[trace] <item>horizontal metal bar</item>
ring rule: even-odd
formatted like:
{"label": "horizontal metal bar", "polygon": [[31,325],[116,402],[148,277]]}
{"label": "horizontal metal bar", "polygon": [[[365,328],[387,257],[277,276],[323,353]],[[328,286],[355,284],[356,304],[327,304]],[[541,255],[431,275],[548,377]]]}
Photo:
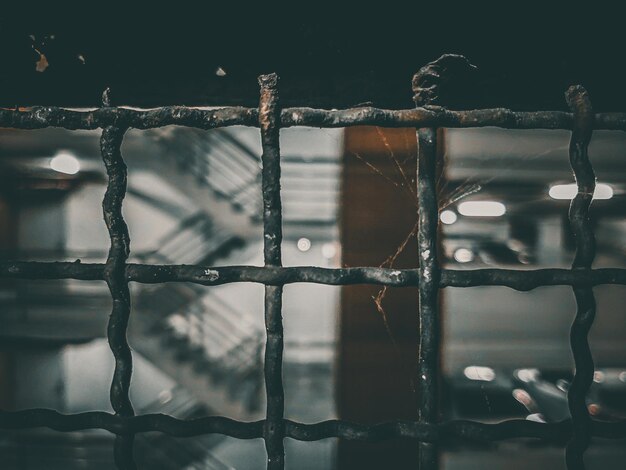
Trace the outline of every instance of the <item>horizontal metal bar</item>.
{"label": "horizontal metal bar", "polygon": [[125,108],[106,107],[85,111],[78,111],[55,107],[34,107],[24,111],[0,109],[0,127],[8,127],[26,129],[39,129],[49,127],[58,127],[74,130],[80,129],[87,130],[113,125],[130,127],[140,129],[149,129],[172,125],[179,125],[189,127],[207,129],[237,125],[258,126],[258,110],[254,108],[233,107],[207,110],[177,106],[169,106],[147,110],[137,110]]}
{"label": "horizontal metal bar", "polygon": [[263,421],[249,422],[239,422],[229,418],[215,416],[189,420],[183,420],[162,414],[150,414],[128,417],[98,411],[73,414],[63,414],[51,409],[29,409],[12,412],[0,411],[0,429],[26,429],[43,427],[62,432],[69,432],[93,429],[103,429],[117,435],[129,435],[146,432],[161,432],[168,435],[178,437],[188,437],[209,434],[221,434],[241,439],[250,439],[262,437]]}
{"label": "horizontal metal bar", "polygon": [[[404,110],[390,110],[368,107],[334,110],[306,108],[286,108],[281,111],[280,127],[304,126],[330,128],[364,125],[374,125],[382,127],[436,127],[465,128],[490,126],[513,129],[571,129],[573,124],[573,113],[557,111],[517,112],[502,108],[454,111],[433,106]],[[240,125],[258,127],[258,108],[229,107],[214,109],[201,109],[178,106],[168,106],[149,110],[108,107],[85,111],[78,111],[55,107],[35,107],[24,110],[0,109],[0,127],[28,129],[39,129],[49,127],[60,127],[68,129],[94,129],[111,125],[124,126],[140,129],[149,129],[172,125],[208,129]],[[626,130],[626,113],[601,113],[595,115],[594,130]]]}
{"label": "horizontal metal bar", "polygon": [[586,287],[609,284],[626,285],[626,268],[571,269],[545,268],[547,269],[525,270],[495,269],[461,270],[442,270],[441,287],[468,287],[491,286],[504,286],[520,291],[529,291],[539,287],[565,285],[579,287]]}
{"label": "horizontal metal bar", "polygon": [[[204,285],[219,285],[238,282],[250,282],[271,285],[281,285],[295,283],[313,283],[329,285],[348,285],[361,284],[384,285],[396,287],[415,287],[419,285],[418,269],[396,269],[365,267],[341,268],[325,268],[305,266],[289,267],[234,266],[220,267],[208,267],[192,265],[163,265],[127,264],[126,277],[128,281],[150,284],[169,282],[187,282]],[[504,286],[521,291],[528,291],[538,287],[564,285],[569,286],[626,285],[626,268],[570,269],[549,268],[532,270],[488,269],[466,270],[442,270],[439,287],[452,287]],[[103,280],[104,264],[68,262],[48,262],[6,261],[0,263],[0,278],[27,279],[51,279]]]}
{"label": "horizontal metal bar", "polygon": [[[569,420],[558,423],[542,423],[526,420],[511,420],[489,424],[472,421],[453,421],[436,424],[425,424],[409,421],[399,421],[370,425],[359,424],[338,420],[332,420],[310,424],[305,424],[283,419],[286,437],[302,441],[313,441],[335,437],[356,441],[378,441],[400,437],[426,442],[440,442],[454,438],[466,441],[489,442],[520,438],[534,438],[564,444],[571,435],[572,426]],[[128,435],[147,432],[159,432],[176,437],[187,437],[211,434],[221,434],[240,439],[262,438],[265,421],[243,422],[224,417],[214,416],[184,420],[161,414],[150,414],[133,417],[124,417],[105,412],[89,412],[66,415],[50,409],[31,409],[12,412],[0,411],[0,429],[23,429],[44,427],[63,432],[68,432],[92,429],[103,429],[117,435]],[[626,439],[626,421],[610,422],[591,421],[591,432],[594,437],[610,439]]]}

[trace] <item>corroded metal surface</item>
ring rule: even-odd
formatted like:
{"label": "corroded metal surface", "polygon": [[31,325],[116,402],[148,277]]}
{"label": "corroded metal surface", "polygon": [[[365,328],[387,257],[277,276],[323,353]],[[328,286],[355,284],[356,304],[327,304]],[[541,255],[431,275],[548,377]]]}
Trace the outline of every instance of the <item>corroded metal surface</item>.
{"label": "corroded metal surface", "polygon": [[[442,107],[433,107],[404,110],[390,110],[371,107],[359,107],[350,109],[332,110],[305,108],[286,108],[281,111],[280,127],[304,126],[330,128],[366,125],[385,127],[433,127],[466,128],[491,126],[512,129],[572,129],[573,113],[557,111],[519,112],[501,108],[460,111],[448,110]],[[40,129],[48,127],[58,127],[74,130],[85,130],[101,128],[112,125],[123,126],[139,129],[149,129],[172,125],[177,125],[202,129],[210,129],[238,125],[259,127],[258,108],[229,107],[209,110],[176,106],[168,106],[149,110],[139,110],[117,107],[110,107],[87,111],[78,111],[55,107],[35,107],[24,110],[0,109],[0,127],[28,129]],[[626,113],[600,113],[595,116],[594,130],[626,130]]]}
{"label": "corroded metal surface", "polygon": [[[115,457],[118,468],[133,468],[132,445],[134,434],[155,431],[179,437],[216,433],[242,439],[264,438],[268,456],[268,468],[284,469],[284,437],[307,441],[336,437],[340,439],[374,441],[401,437],[432,445],[454,439],[489,442],[518,438],[533,438],[567,447],[566,459],[570,469],[584,468],[582,457],[591,437],[617,439],[626,437],[626,422],[601,422],[591,419],[584,403],[593,375],[593,361],[586,336],[596,314],[592,286],[607,284],[626,285],[626,269],[590,269],[595,251],[588,215],[595,179],[586,151],[593,129],[626,130],[626,113],[593,114],[586,91],[579,87],[570,88],[567,95],[572,112],[516,112],[505,109],[451,111],[430,105],[438,92],[429,81],[442,71],[430,66],[428,80],[418,78],[416,83],[428,89],[428,93],[417,93],[420,109],[393,111],[367,107],[339,110],[300,108],[279,109],[276,75],[261,76],[261,99],[259,109],[235,107],[209,110],[172,106],[143,111],[107,106],[93,111],[73,111],[60,108],[38,107],[22,110],[0,109],[0,126],[27,129],[62,127],[69,129],[103,129],[101,148],[109,179],[103,209],[112,244],[107,263],[0,261],[0,278],[98,280],[107,282],[114,302],[107,335],[117,363],[110,393],[115,414],[96,412],[64,415],[52,410],[36,409],[13,412],[0,411],[0,429],[17,429],[44,427],[65,432],[87,429],[105,429],[116,435]],[[420,128],[420,171],[417,188],[421,198],[419,238],[422,260],[418,269],[281,267],[281,218],[279,128],[294,126],[342,127],[358,125]],[[437,205],[434,190],[434,128],[495,126],[517,129],[573,129],[569,155],[579,189],[568,213],[577,244],[576,259],[571,269],[542,269],[525,271],[498,269],[460,270],[440,269],[436,256]],[[126,186],[126,169],[119,149],[126,128],[149,129],[173,124],[208,129],[233,125],[260,126],[263,146],[264,266],[211,267],[207,266],[127,264],[130,240],[121,212]],[[420,288],[422,335],[420,359],[422,402],[419,422],[400,421],[371,425],[334,420],[311,424],[298,423],[285,419],[282,380],[283,331],[281,305],[283,285],[300,282],[336,285],[371,284]],[[128,396],[132,365],[126,330],[130,313],[129,282],[151,283],[186,282],[208,285],[250,281],[266,285],[265,315],[267,334],[265,369],[267,419],[248,423],[217,416],[184,421],[165,415],[135,416]],[[579,307],[571,330],[571,343],[577,373],[569,394],[572,420],[547,424],[514,419],[493,425],[467,421],[438,422],[436,399],[438,331],[436,293],[439,288],[485,286],[504,286],[521,291],[549,285],[571,285]],[[436,467],[436,452],[431,452],[427,466]]]}
{"label": "corroded metal surface", "polygon": [[[576,243],[576,251],[572,269],[590,269],[596,252],[594,235],[589,217],[589,208],[592,201],[596,179],[588,154],[588,146],[591,140],[594,117],[589,97],[586,90],[579,86],[571,86],[566,93],[567,102],[574,115],[574,122],[569,149],[570,164],[576,180],[578,191],[571,203],[569,211],[569,221]],[[573,434],[566,448],[566,460],[568,469],[585,469],[583,455],[591,440],[590,417],[587,407],[586,398],[593,380],[594,364],[588,341],[588,334],[596,315],[596,303],[592,287],[574,287],[573,290],[577,305],[577,313],[571,328],[570,340],[575,366],[575,375],[568,394],[569,409],[573,423]]]}
{"label": "corroded metal surface", "polygon": [[464,56],[455,54],[444,54],[436,60],[423,66],[413,77],[412,84],[412,88],[414,93],[413,100],[417,106],[435,105],[439,104],[441,89],[449,81],[476,69]]}
{"label": "corroded metal surface", "polygon": [[[417,173],[418,225],[417,238],[419,267],[418,272],[419,281],[418,294],[419,339],[417,380],[419,405],[419,421],[424,424],[436,423],[439,419],[440,341],[439,290],[439,281],[441,273],[438,257],[438,228],[439,218],[437,192],[437,129],[431,127],[417,128]],[[436,61],[423,67],[414,75],[412,84],[416,106],[431,105],[437,101],[441,82],[447,78],[451,67],[470,65],[464,57],[455,55],[445,55]],[[419,469],[432,470],[438,468],[438,450],[433,442],[421,442],[419,448]]]}
{"label": "corroded metal surface", "polygon": [[[570,420],[557,423],[542,423],[517,419],[494,423],[484,423],[469,421],[452,421],[434,424],[426,424],[408,421],[398,421],[369,425],[337,420],[330,420],[309,425],[284,419],[285,437],[303,441],[310,441],[334,437],[358,441],[375,441],[402,437],[427,442],[443,442],[452,437],[468,442],[494,442],[519,438],[530,438],[563,444],[571,438],[573,428]],[[120,436],[148,432],[158,432],[177,437],[188,437],[209,434],[221,434],[240,439],[263,438],[266,421],[242,422],[219,416],[214,416],[184,420],[161,414],[149,414],[127,418],[104,412],[90,412],[66,415],[50,409],[32,409],[13,412],[0,411],[0,428],[5,429],[22,429],[42,427],[64,432],[92,429],[103,429]],[[607,422],[591,421],[590,432],[593,437],[612,439],[626,439],[626,422]]]}
{"label": "corroded metal surface", "polygon": [[[261,130],[262,152],[262,170],[264,257],[265,267],[280,267],[282,263],[281,258],[282,230],[282,213],[280,191],[280,158],[279,131],[280,109],[278,99],[278,78],[276,74],[259,76],[259,82],[261,91],[259,111],[259,121]],[[267,411],[263,434],[267,455],[267,469],[284,469],[284,394],[282,378],[283,351],[284,347],[282,315],[282,285],[265,285],[265,309],[266,343],[264,367],[265,384],[267,400]]]}
{"label": "corroded metal surface", "polygon": [[[125,265],[130,252],[130,239],[127,226],[122,215],[122,206],[127,187],[127,168],[121,154],[121,147],[125,129],[114,126],[109,126],[103,129],[101,140],[101,154],[107,172],[108,182],[102,205],[104,218],[109,234],[111,242],[108,258],[103,271],[103,276],[109,288],[113,303],[107,330],[108,341],[115,360],[115,367],[110,392],[111,404],[117,415],[124,417],[134,416],[134,411],[129,396],[132,371],[132,355],[126,336],[131,306],[128,282],[125,276]],[[120,468],[127,469],[136,469],[133,458],[133,445],[134,435],[116,436],[114,453],[116,465]]]}
{"label": "corroded metal surface", "polygon": [[[366,284],[399,287],[419,287],[419,269],[397,269],[366,267],[336,268],[325,268],[308,266],[288,267],[232,266],[224,267],[215,267],[191,265],[151,265],[130,263],[126,265],[126,280],[148,284],[171,282],[189,282],[208,286],[239,282],[250,282],[271,285],[282,285],[296,283],[313,283],[331,285],[349,285]],[[606,284],[611,285],[626,285],[626,269],[618,268],[580,269],[574,270],[555,268],[528,270],[492,269],[461,270],[441,269],[439,287],[505,286],[520,291],[529,291],[538,287],[563,285],[581,287],[589,287]],[[104,264],[68,262],[31,262],[9,261],[0,263],[0,278],[29,279],[58,279],[103,280]]]}

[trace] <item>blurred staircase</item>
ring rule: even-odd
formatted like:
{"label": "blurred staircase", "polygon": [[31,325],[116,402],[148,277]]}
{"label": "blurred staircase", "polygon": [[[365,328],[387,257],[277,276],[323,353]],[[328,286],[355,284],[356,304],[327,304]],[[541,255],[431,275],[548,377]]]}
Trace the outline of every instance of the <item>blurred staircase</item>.
{"label": "blurred staircase", "polygon": [[[208,288],[192,284],[170,283],[143,287],[138,296],[130,332],[132,347],[193,394],[196,399],[226,415],[252,417],[259,406],[260,388],[262,384],[261,359],[263,343],[263,331],[249,315],[223,301]],[[244,246],[243,241],[226,230],[216,228],[207,215],[199,213],[183,221],[157,244],[158,250],[138,256],[138,261],[151,264],[199,264],[210,265]]]}
{"label": "blurred staircase", "polygon": [[180,172],[192,176],[199,184],[207,187],[218,199],[226,201],[237,212],[244,214],[255,222],[260,222],[262,203],[260,172],[261,168],[260,153],[256,152],[234,137],[227,130],[217,129],[208,132],[196,129],[173,129],[166,137],[158,139],[165,154],[174,156]]}
{"label": "blurred staircase", "polygon": [[[208,288],[191,284],[173,283],[153,286],[144,286],[135,305],[137,312],[132,330],[134,347],[142,354],[201,401],[225,414],[242,418],[254,418],[259,406],[260,388],[262,384],[262,354],[264,331],[249,315],[223,301]],[[218,129],[208,132],[200,130],[172,128],[153,133],[161,157],[145,162],[158,174],[167,175],[166,181],[196,204],[199,212],[182,220],[177,228],[157,243],[158,250],[138,256],[138,262],[152,264],[191,264],[212,265],[244,247],[244,239],[257,232],[262,213],[260,174],[260,154],[226,131]],[[219,227],[212,221],[219,221]]]}

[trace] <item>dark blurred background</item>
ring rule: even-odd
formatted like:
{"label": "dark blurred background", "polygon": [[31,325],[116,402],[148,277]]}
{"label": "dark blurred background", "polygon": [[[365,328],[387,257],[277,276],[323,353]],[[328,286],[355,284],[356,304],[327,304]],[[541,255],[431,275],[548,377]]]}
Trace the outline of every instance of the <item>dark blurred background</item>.
{"label": "dark blurred background", "polygon": [[[344,107],[370,101],[381,107],[403,108],[411,105],[410,78],[419,67],[445,53],[465,54],[480,70],[476,76],[463,78],[455,104],[465,107],[506,106],[521,109],[564,109],[563,92],[570,84],[586,85],[598,110],[622,110],[626,102],[624,89],[623,42],[616,7],[576,8],[572,5],[544,4],[540,8],[525,4],[491,7],[419,2],[365,6],[345,3],[331,7],[309,3],[288,6],[211,3],[201,6],[184,2],[172,7],[126,5],[122,8],[74,8],[6,6],[0,23],[0,104],[7,106],[38,104],[98,106],[103,88],[111,86],[113,103],[146,106],[170,104],[257,104],[256,78],[260,73],[277,72],[281,77],[281,95],[284,103],[325,107]],[[35,64],[43,54],[47,61],[45,72],[37,72]]]}

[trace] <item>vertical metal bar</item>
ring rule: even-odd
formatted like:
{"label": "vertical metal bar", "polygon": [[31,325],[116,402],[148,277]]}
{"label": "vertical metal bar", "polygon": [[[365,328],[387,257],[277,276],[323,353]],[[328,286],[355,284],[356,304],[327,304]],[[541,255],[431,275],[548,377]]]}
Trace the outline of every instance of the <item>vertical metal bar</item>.
{"label": "vertical metal bar", "polygon": [[[434,424],[439,421],[439,393],[440,365],[439,350],[440,346],[439,287],[441,271],[438,261],[438,241],[437,237],[439,220],[437,194],[437,128],[421,128],[417,130],[418,146],[417,194],[418,200],[418,229],[417,238],[419,254],[419,308],[420,340],[418,356],[418,369],[419,417],[421,423]],[[472,72],[475,68],[463,55],[446,54],[420,68],[412,80],[413,100],[416,106],[434,106],[440,99],[441,85],[449,79],[451,72]],[[420,443],[419,463],[422,470],[434,470],[438,468],[438,451],[435,443]]]}
{"label": "vertical metal bar", "polygon": [[[437,256],[437,244],[438,208],[436,188],[436,161],[437,155],[436,128],[418,129],[418,161],[417,182],[418,208],[418,231],[417,236],[419,255],[419,310],[420,338],[418,358],[419,384],[418,388],[420,401],[419,416],[420,421],[426,423],[436,423],[438,419],[439,341],[438,287],[440,274]],[[438,458],[436,445],[432,443],[420,443],[420,470],[430,470],[438,468]]]}
{"label": "vertical metal bar", "polygon": [[[275,73],[259,76],[260,93],[259,119],[263,152],[262,157],[262,178],[265,267],[281,266],[282,216],[280,190],[280,160],[279,137],[280,110],[277,91],[278,77]],[[264,371],[267,397],[267,411],[264,432],[264,437],[267,454],[267,468],[273,470],[284,469],[284,393],[282,379],[283,343],[282,300],[283,285],[265,285],[265,321],[267,338],[266,343]]]}
{"label": "vertical metal bar", "polygon": [[[589,269],[595,256],[595,239],[588,213],[595,187],[595,175],[588,156],[588,146],[592,136],[594,117],[589,96],[582,86],[571,86],[566,93],[566,100],[574,116],[574,120],[569,149],[570,164],[574,173],[578,189],[577,194],[571,203],[568,216],[576,244],[576,252],[572,269]],[[566,449],[566,462],[569,470],[585,469],[583,454],[589,445],[591,437],[591,422],[586,403],[586,397],[593,380],[594,364],[588,341],[588,334],[595,318],[596,304],[592,288],[573,287],[573,291],[577,302],[577,312],[570,331],[570,342],[575,364],[575,375],[568,394],[569,407],[573,423],[573,433]]]}
{"label": "vertical metal bar", "polygon": [[[115,368],[110,391],[110,401],[116,414],[123,417],[133,416],[134,412],[129,396],[129,391],[132,372],[132,355],[126,336],[130,312],[130,295],[125,273],[130,247],[130,239],[127,226],[122,216],[122,205],[127,185],[127,169],[121,154],[121,146],[126,129],[114,126],[108,126],[103,129],[100,143],[102,156],[108,176],[108,186],[102,203],[104,217],[111,241],[110,248],[104,271],[104,277],[112,297],[113,305],[109,320],[107,334],[110,347],[115,358]],[[132,470],[136,468],[133,458],[133,447],[134,435],[116,436],[114,451],[114,460],[118,468]]]}

